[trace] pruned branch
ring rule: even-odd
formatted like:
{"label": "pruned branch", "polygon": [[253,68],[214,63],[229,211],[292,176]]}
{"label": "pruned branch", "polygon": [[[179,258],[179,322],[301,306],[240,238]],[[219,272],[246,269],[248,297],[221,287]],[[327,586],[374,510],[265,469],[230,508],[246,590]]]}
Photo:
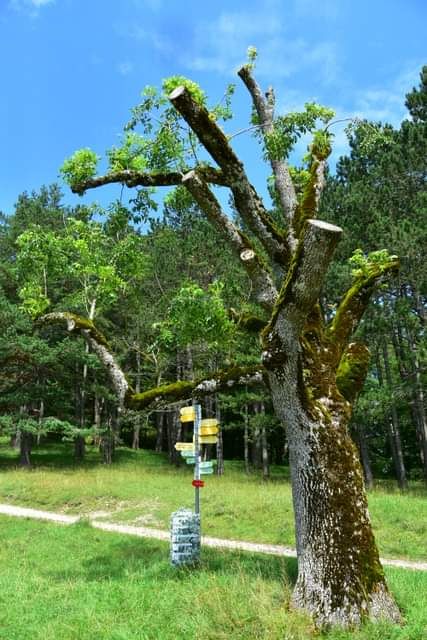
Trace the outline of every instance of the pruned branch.
{"label": "pruned branch", "polygon": [[325,180],[326,158],[321,159],[314,157],[311,164],[310,171],[310,176],[307,184],[304,190],[301,201],[298,205],[295,214],[294,225],[296,237],[299,237],[306,221],[317,217],[320,199],[322,193],[325,185]]}
{"label": "pruned branch", "polygon": [[256,299],[264,308],[271,310],[277,296],[277,291],[268,270],[262,263],[249,239],[239,230],[223,212],[219,203],[208,186],[194,170],[183,176],[182,183],[188,189],[207,217],[215,226],[238,256],[242,265],[248,274],[253,284]]}
{"label": "pruned branch", "polygon": [[270,320],[263,333],[264,337],[264,362],[266,366],[275,362],[275,351],[285,354],[294,352],[297,347],[298,339],[306,319],[318,299],[327,269],[338,241],[342,232],[341,228],[322,221],[309,219],[306,223],[286,279],[280,292]]}
{"label": "pruned branch", "polygon": [[243,220],[261,242],[274,263],[282,267],[288,263],[289,255],[283,234],[274,224],[256,191],[248,179],[242,163],[232,149],[225,134],[210,116],[209,112],[195,101],[188,90],[181,85],[170,94],[169,99],[197,136],[201,143],[217,163],[227,177],[228,185],[232,191],[235,205]]}
{"label": "pruned branch", "polygon": [[160,406],[179,401],[189,400],[220,392],[229,390],[235,386],[240,385],[263,384],[265,371],[261,364],[243,367],[235,367],[210,374],[206,377],[193,381],[180,381],[160,386],[141,393],[129,396],[127,404],[130,408],[137,409],[144,409],[150,406]]}
{"label": "pruned branch", "polygon": [[[287,240],[289,254],[294,252],[296,245],[296,241],[294,231],[294,217],[297,204],[297,199],[295,190],[286,161],[271,158],[270,163],[273,171],[275,186],[284,215],[287,222]],[[253,76],[249,65],[245,65],[237,72],[247,88],[252,98],[264,136],[270,134],[274,131],[274,95],[273,91],[270,87],[265,98],[260,88]]]}
{"label": "pruned branch", "polygon": [[[82,196],[86,190],[96,188],[103,185],[116,183],[123,184],[130,188],[138,186],[148,187],[163,186],[170,186],[179,185],[182,179],[182,173],[177,171],[153,173],[149,173],[132,170],[124,170],[109,173],[105,175],[93,177],[82,182],[73,184],[71,188],[73,192]],[[227,186],[227,181],[222,171],[212,167],[201,165],[198,169],[200,174],[206,182],[222,186]]]}
{"label": "pruned branch", "polygon": [[118,399],[119,410],[123,411],[127,398],[133,391],[130,386],[123,371],[113,355],[106,339],[101,332],[98,331],[92,321],[74,314],[66,312],[53,312],[43,316],[38,319],[37,324],[42,325],[59,323],[60,324],[65,323],[68,331],[80,333],[97,356],[104,367]]}
{"label": "pruned branch", "polygon": [[352,335],[358,326],[363,315],[376,288],[381,282],[385,282],[392,275],[397,273],[399,269],[399,261],[396,257],[383,264],[371,264],[369,268],[369,272],[359,277],[343,297],[337,309],[336,313],[327,330],[327,335],[330,344],[334,351],[336,367],[339,364],[342,354]]}

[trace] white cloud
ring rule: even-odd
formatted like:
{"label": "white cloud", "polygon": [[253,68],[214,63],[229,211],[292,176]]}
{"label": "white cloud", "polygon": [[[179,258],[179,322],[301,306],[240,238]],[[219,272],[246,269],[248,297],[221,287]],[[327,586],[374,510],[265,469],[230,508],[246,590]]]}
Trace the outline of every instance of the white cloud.
{"label": "white cloud", "polygon": [[25,14],[30,17],[36,17],[38,14],[40,9],[45,6],[49,4],[53,4],[56,0],[9,0],[9,7],[14,10],[19,12]]}
{"label": "white cloud", "polygon": [[283,25],[286,21],[283,15],[275,11],[275,2],[273,7],[252,11],[229,11],[221,13],[215,21],[198,23],[195,28],[193,42],[188,45],[186,54],[182,61],[187,68],[199,71],[211,71],[226,75],[232,74],[237,66],[245,62],[245,53],[248,46],[253,45],[259,49],[259,59],[257,63],[257,76],[278,79],[288,77],[297,71],[315,68],[317,73],[325,83],[333,82],[338,72],[338,56],[333,42],[321,41],[314,44],[303,38],[290,38]]}

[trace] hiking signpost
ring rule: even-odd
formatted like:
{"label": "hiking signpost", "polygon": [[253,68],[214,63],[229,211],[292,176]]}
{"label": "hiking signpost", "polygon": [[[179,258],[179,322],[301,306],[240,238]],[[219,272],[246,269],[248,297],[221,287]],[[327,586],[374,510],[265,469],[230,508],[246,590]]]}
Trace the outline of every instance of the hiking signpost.
{"label": "hiking signpost", "polygon": [[219,428],[219,422],[215,419],[201,419],[201,407],[198,403],[191,406],[183,407],[180,411],[180,422],[193,422],[194,426],[193,440],[189,443],[185,442],[176,442],[175,448],[185,460],[186,464],[194,464],[194,475],[192,483],[195,490],[194,513],[189,510],[180,510],[172,514],[171,523],[171,561],[174,566],[198,561],[200,553],[200,489],[204,487],[204,482],[201,478],[202,475],[213,475],[215,461],[201,461],[201,445],[208,444],[216,444]]}

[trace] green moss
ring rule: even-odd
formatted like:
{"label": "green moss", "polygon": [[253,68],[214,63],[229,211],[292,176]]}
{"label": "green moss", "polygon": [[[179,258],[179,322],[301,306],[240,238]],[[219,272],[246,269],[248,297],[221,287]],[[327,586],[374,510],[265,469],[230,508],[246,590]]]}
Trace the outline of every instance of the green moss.
{"label": "green moss", "polygon": [[109,349],[110,349],[110,345],[104,335],[97,329],[92,321],[72,313],[64,313],[64,316],[75,323],[75,329],[84,330],[88,330],[91,336],[97,343],[102,345]]}
{"label": "green moss", "polygon": [[362,388],[367,374],[370,358],[370,352],[366,345],[359,343],[351,343],[343,354],[337,371],[336,378],[337,385],[340,392],[348,402],[354,402]]}
{"label": "green moss", "polygon": [[307,219],[316,217],[317,211],[316,194],[317,170],[320,164],[318,160],[313,160],[309,170],[309,178],[305,186],[301,200],[295,213],[295,221],[294,223],[295,233],[297,237],[301,236],[302,229],[304,224]]}
{"label": "green moss", "polygon": [[[239,380],[256,373],[260,371],[260,364],[243,367],[231,367],[222,372],[216,372],[194,381],[179,381],[162,385],[141,393],[128,395],[127,400],[127,407],[138,409],[142,409],[156,402],[170,403],[175,401],[188,399],[192,397],[194,391],[198,386],[211,380],[221,387],[231,381],[238,383]],[[219,388],[214,389],[219,391]],[[204,395],[202,391],[201,395]]]}

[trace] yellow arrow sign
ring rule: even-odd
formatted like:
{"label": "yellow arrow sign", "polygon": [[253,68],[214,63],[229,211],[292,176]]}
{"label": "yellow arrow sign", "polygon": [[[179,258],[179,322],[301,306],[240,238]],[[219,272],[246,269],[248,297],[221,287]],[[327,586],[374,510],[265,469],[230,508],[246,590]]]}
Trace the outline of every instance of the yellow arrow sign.
{"label": "yellow arrow sign", "polygon": [[178,441],[175,445],[175,449],[178,451],[192,451],[194,447],[193,443],[179,442]]}
{"label": "yellow arrow sign", "polygon": [[180,421],[183,422],[194,422],[195,420],[195,411],[193,406],[188,406],[190,407],[184,407],[180,409]]}

